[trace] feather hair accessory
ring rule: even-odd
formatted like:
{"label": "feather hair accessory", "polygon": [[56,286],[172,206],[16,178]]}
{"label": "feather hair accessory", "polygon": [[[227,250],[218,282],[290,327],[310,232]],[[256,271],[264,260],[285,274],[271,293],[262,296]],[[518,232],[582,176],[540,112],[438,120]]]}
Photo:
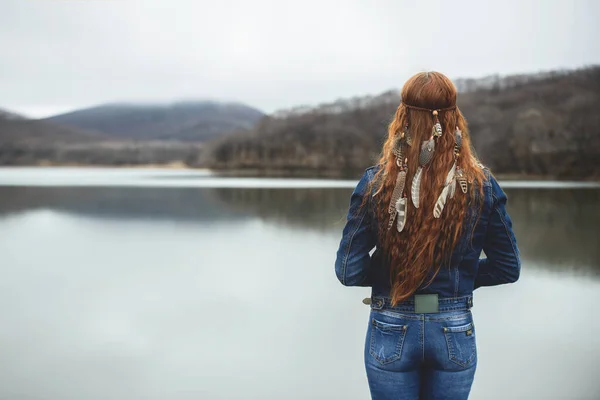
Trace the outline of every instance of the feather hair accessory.
{"label": "feather hair accessory", "polygon": [[[388,212],[390,215],[388,223],[388,231],[392,226],[398,212],[397,202],[403,197],[406,181],[407,165],[406,167],[405,151],[404,146],[407,141],[408,136],[406,132],[396,140],[394,147],[392,151],[396,157],[396,164],[399,169],[397,176],[396,181],[388,208]],[[402,218],[406,219],[406,210],[404,207]]]}
{"label": "feather hair accessory", "polygon": [[440,218],[442,212],[446,203],[452,181],[454,180],[456,167],[456,161],[450,170],[447,175],[445,182],[444,187],[435,204],[433,214],[435,218]]}
{"label": "feather hair accessory", "polygon": [[409,126],[408,123],[405,123],[403,134],[403,138],[405,139],[406,143],[408,146],[412,146],[412,138],[409,132],[408,127]]}
{"label": "feather hair accessory", "polygon": [[465,194],[467,193],[468,189],[468,185],[467,180],[462,171],[462,169],[458,168],[457,169],[457,176],[458,182],[462,192]]}
{"label": "feather hair accessory", "polygon": [[[457,180],[462,192],[466,194],[468,190],[468,185],[467,180],[461,168],[458,165],[456,171],[456,176],[455,180]],[[462,133],[460,129],[456,126],[455,137],[455,160],[457,160],[460,154],[460,151],[462,147]]]}
{"label": "feather hair accessory", "polygon": [[407,216],[407,198],[405,197],[400,197],[396,203],[395,207],[397,212],[397,231],[401,233],[403,229],[406,224]]}
{"label": "feather hair accessory", "polygon": [[438,111],[434,110],[432,113],[434,117],[434,122],[432,130],[432,136],[439,137],[441,137],[443,133],[442,131],[442,127],[439,120],[438,115]]}
{"label": "feather hair accessory", "polygon": [[419,208],[420,202],[420,191],[421,179],[423,170],[431,161],[433,157],[435,146],[434,136],[431,136],[429,140],[423,141],[420,152],[419,157],[419,166],[416,172],[412,182],[411,189],[411,197],[413,204],[415,208]]}
{"label": "feather hair accessory", "polygon": [[456,127],[455,134],[454,157],[454,162],[446,177],[442,191],[439,196],[434,207],[433,214],[435,218],[440,218],[446,203],[448,197],[453,198],[456,192],[457,181],[457,177],[459,178],[459,184],[463,192],[466,193],[466,179],[464,184],[460,179],[464,179],[462,172],[458,166],[458,159],[460,154],[460,150],[462,146],[462,133],[458,127]]}
{"label": "feather hair accessory", "polygon": [[449,196],[451,199],[454,198],[455,192],[456,194],[456,189],[457,183],[456,176],[452,181],[449,188]]}

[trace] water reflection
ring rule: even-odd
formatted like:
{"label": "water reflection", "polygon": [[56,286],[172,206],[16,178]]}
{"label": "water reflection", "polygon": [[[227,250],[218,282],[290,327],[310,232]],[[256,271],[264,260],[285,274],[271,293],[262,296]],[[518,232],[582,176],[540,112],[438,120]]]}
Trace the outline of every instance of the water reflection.
{"label": "water reflection", "polygon": [[[282,227],[321,232],[338,236],[345,219],[351,189],[291,189],[243,188],[237,189],[215,188],[147,188],[57,187],[0,187],[0,216],[38,209],[50,209],[97,218],[156,220],[174,220],[191,224],[258,218],[264,222]],[[598,227],[600,223],[600,189],[508,189],[509,209],[512,216],[523,259],[556,271],[566,270],[600,277],[600,257]]]}
{"label": "water reflection", "polygon": [[599,242],[600,210],[598,206],[600,199],[600,190],[506,190],[509,197],[509,210],[513,220],[515,232],[518,238],[523,259],[544,262],[547,268],[557,270],[585,270],[600,278],[600,255]]}
{"label": "water reflection", "polygon": [[218,199],[235,210],[242,211],[258,216],[265,221],[276,224],[280,224],[288,227],[324,231],[332,231],[339,232],[345,221],[351,190],[345,189],[269,189],[258,188],[254,189],[214,189],[215,195]]}
{"label": "water reflection", "polygon": [[[597,245],[599,242],[600,210],[597,206],[600,200],[600,190],[592,189],[512,189],[506,191],[509,198],[509,211],[512,217],[523,260],[532,262],[557,271],[564,270],[589,273],[600,278],[600,250]],[[237,190],[217,189],[217,197],[237,210],[244,210],[267,221],[288,226],[331,231],[339,234],[340,226],[344,221],[351,191],[347,189],[313,189],[303,190],[243,189]]]}
{"label": "water reflection", "polygon": [[[262,189],[50,187],[0,187],[0,251],[1,257],[0,308],[4,323],[0,335],[0,398],[89,399],[314,399],[363,399],[369,396],[361,357],[368,310],[360,300],[368,294],[368,288],[343,288],[337,281],[332,267],[350,196],[351,189]],[[475,311],[480,359],[472,398],[530,399],[547,398],[592,399],[600,390],[594,373],[600,349],[599,322],[594,313],[598,298],[598,190],[509,190],[509,203],[524,260],[523,276],[518,284],[477,290]],[[574,336],[564,327],[578,327]]]}
{"label": "water reflection", "polygon": [[212,189],[176,188],[168,189],[152,188],[88,187],[0,187],[0,216],[20,213],[33,210],[48,209],[96,218],[159,220],[175,220],[181,222],[196,223],[243,218],[249,214],[237,212],[217,198]]}

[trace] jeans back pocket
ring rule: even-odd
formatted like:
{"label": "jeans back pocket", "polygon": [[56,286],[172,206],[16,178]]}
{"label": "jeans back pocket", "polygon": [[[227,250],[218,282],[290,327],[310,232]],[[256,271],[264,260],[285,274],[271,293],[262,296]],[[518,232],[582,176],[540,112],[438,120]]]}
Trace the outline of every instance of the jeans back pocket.
{"label": "jeans back pocket", "polygon": [[442,328],[444,333],[448,349],[449,360],[463,367],[467,367],[476,359],[476,344],[474,324],[470,321],[468,324],[454,327],[450,326]]}
{"label": "jeans back pocket", "polygon": [[401,359],[403,345],[407,329],[407,325],[399,325],[382,322],[372,317],[370,331],[370,355],[375,359],[382,364],[390,363]]}

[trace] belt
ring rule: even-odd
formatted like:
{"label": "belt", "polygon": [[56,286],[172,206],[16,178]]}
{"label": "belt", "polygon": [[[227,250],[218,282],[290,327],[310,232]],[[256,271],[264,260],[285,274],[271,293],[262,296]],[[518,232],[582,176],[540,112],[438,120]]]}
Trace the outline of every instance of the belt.
{"label": "belt", "polygon": [[445,298],[439,299],[437,294],[421,294],[413,296],[409,299],[398,303],[393,307],[391,299],[387,297],[375,296],[363,299],[363,303],[370,305],[372,310],[378,310],[387,309],[385,310],[407,313],[435,313],[451,311],[466,311],[473,307],[473,296],[471,295],[461,297]]}

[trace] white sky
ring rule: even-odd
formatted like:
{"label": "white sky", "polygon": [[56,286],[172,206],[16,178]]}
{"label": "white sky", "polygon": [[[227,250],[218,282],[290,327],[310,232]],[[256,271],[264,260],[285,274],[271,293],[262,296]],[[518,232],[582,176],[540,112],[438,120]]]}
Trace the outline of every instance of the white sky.
{"label": "white sky", "polygon": [[31,116],[40,117],[76,108],[114,101],[171,101],[181,99],[211,99],[241,101],[267,112],[302,104],[314,104],[357,95],[374,94],[393,88],[399,88],[410,75],[424,69],[438,70],[452,77],[479,77],[495,73],[506,74],[575,67],[600,63],[600,23],[600,0],[552,1],[499,1],[301,0],[2,0],[0,7],[0,107]]}

